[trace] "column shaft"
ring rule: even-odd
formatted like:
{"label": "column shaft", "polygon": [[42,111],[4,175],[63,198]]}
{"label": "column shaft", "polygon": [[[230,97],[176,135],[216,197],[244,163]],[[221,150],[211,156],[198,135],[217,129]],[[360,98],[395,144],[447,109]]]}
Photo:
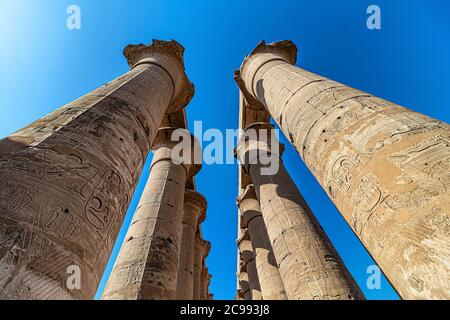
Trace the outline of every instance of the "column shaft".
{"label": "column shaft", "polygon": [[450,223],[450,146],[450,125],[360,91],[293,66],[295,62],[296,48],[291,42],[282,42],[270,45],[261,43],[244,63],[238,81],[245,89],[248,97],[267,109],[296,148],[309,168],[401,296],[407,299],[445,299],[449,297],[450,287],[450,268],[447,262],[450,258],[448,227]]}
{"label": "column shaft", "polygon": [[201,300],[202,281],[201,276],[204,264],[204,260],[208,254],[210,249],[210,243],[202,239],[199,233],[196,234],[194,249],[195,247],[194,260],[194,271],[193,282],[194,280],[193,287],[193,300]]}
{"label": "column shaft", "polygon": [[177,278],[181,240],[184,192],[187,175],[187,169],[182,165],[176,164],[170,159],[172,147],[162,146],[155,151],[149,178],[119,254],[101,299],[109,300],[113,299],[130,300],[142,299],[157,300],[163,300],[176,299]]}
{"label": "column shaft", "polygon": [[194,268],[195,246],[195,236],[201,211],[206,210],[206,199],[197,192],[193,190],[185,190],[184,207],[184,216],[183,221],[182,236],[179,267],[177,281],[177,300],[193,300],[194,284]]}
{"label": "column shaft", "polygon": [[[192,92],[186,85],[182,57],[183,49],[175,42],[156,42],[150,46],[141,46],[151,51],[147,55],[153,62],[136,65],[130,72],[78,99],[0,141],[0,240],[0,297],[5,299],[92,299],[107,262],[154,137],[165,112],[176,102],[183,108],[189,99],[184,92]],[[68,270],[79,270],[81,285],[73,287],[67,286]],[[183,102],[178,100],[180,93],[184,96]],[[128,47],[127,53],[133,52],[133,47]],[[130,62],[140,62],[128,56]]]}
{"label": "column shaft", "polygon": [[200,300],[208,300],[208,292],[210,277],[208,270],[208,269],[205,265],[202,270],[201,277],[201,285],[200,296]]}
{"label": "column shaft", "polygon": [[[273,126],[265,123],[255,123],[245,130],[248,139],[241,139],[237,149],[240,158],[247,161],[245,167],[251,178],[257,194],[268,234],[284,285],[287,296],[290,300],[305,300],[318,299],[322,300],[335,299],[340,300],[364,298],[354,280],[348,272],[336,251],[317,221],[294,183],[286,171],[276,147],[278,142],[274,140]],[[266,151],[271,155],[269,164],[262,164],[260,160]],[[248,155],[256,157],[257,161],[248,157]],[[267,167],[271,168],[270,174],[265,170]],[[250,135],[254,130],[257,135]],[[270,139],[270,143],[263,139]]]}
{"label": "column shaft", "polygon": [[242,213],[244,221],[249,233],[255,257],[255,261],[262,297],[265,300],[283,300],[287,299],[283,282],[275,259],[262,215],[258,199],[257,200],[254,185],[249,185],[242,196],[238,201],[240,209]]}

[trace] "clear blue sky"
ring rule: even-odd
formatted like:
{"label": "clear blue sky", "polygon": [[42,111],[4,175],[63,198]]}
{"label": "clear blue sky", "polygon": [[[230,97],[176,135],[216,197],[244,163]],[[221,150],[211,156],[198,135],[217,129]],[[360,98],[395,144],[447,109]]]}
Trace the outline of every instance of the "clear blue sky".
{"label": "clear blue sky", "polygon": [[[196,95],[187,110],[190,129],[196,120],[203,120],[203,128],[236,128],[238,121],[238,91],[233,80],[233,71],[239,67],[242,60],[262,38],[268,41],[291,39],[299,46],[299,66],[382,97],[447,122],[450,118],[448,86],[450,82],[450,1],[386,0],[321,0],[197,1],[163,0],[156,1],[58,0],[0,0],[0,138],[5,136],[127,71],[128,67],[122,55],[122,48],[130,43],[148,43],[153,39],[175,39],[185,46],[187,72],[196,86]],[[213,243],[208,265],[213,276],[211,289],[217,299],[233,299],[236,287],[236,225],[237,165],[204,166],[196,178],[198,188],[208,199],[208,216],[203,229],[204,237]],[[284,140],[287,148],[284,159],[287,168],[352,273],[368,298],[396,299],[396,294],[384,279],[381,290],[369,290],[366,286],[366,268],[373,262],[291,146]],[[366,8],[371,4],[380,5],[382,12],[382,30],[372,32],[366,28]],[[66,29],[66,8],[71,4],[79,5],[82,13],[82,30]],[[109,266],[113,263],[139,198],[136,193],[127,215]],[[148,163],[137,192],[142,192],[143,184],[148,175]]]}

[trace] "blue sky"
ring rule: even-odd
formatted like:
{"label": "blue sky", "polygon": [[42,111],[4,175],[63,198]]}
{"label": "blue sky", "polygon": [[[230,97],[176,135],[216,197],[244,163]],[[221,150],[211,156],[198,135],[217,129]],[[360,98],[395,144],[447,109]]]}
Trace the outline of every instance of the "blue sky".
{"label": "blue sky", "polygon": [[[72,100],[126,72],[128,67],[122,55],[122,48],[130,43],[148,43],[153,39],[177,39],[186,49],[185,60],[189,76],[196,86],[196,95],[187,110],[190,129],[194,121],[203,120],[203,128],[234,129],[238,123],[238,91],[233,79],[233,72],[262,38],[268,41],[291,39],[299,46],[299,66],[395,102],[450,123],[448,86],[450,82],[450,1],[390,0],[327,0],[191,1],[161,0],[157,1],[57,0],[0,0],[0,137],[4,137]],[[208,217],[203,227],[204,237],[213,243],[208,265],[213,276],[211,289],[217,299],[233,299],[236,287],[236,227],[237,165],[205,165],[196,178],[198,188],[208,199]],[[396,299],[396,294],[384,278],[380,290],[368,290],[366,268],[374,263],[288,142],[283,138],[286,148],[284,163],[348,267],[368,298]],[[106,274],[112,265],[133,213],[148,174],[148,162],[139,186],[126,217]],[[373,3],[379,5],[382,12],[382,29],[374,31],[366,29],[366,8]],[[66,25],[66,8],[73,3],[80,6],[82,15],[81,30],[67,30]]]}

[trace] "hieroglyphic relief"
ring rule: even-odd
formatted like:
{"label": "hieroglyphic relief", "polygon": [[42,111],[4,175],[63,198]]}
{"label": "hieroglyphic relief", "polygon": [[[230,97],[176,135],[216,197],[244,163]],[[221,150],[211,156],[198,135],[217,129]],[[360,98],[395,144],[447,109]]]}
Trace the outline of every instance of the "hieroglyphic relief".
{"label": "hieroglyphic relief", "polygon": [[442,135],[438,135],[424,140],[419,143],[408,148],[400,153],[396,153],[389,156],[389,159],[395,163],[412,180],[418,180],[434,189],[433,185],[437,182],[439,182],[442,188],[441,192],[444,192],[448,190],[450,185],[450,136]]}
{"label": "hieroglyphic relief", "polygon": [[9,209],[13,211],[20,211],[32,200],[32,196],[29,191],[25,187],[18,184],[12,182],[0,181],[0,207]]}
{"label": "hieroglyphic relief", "polygon": [[448,126],[440,121],[431,119],[420,114],[412,112],[406,112],[399,108],[398,110],[386,112],[379,112],[371,120],[366,123],[362,123],[359,129],[346,136],[347,141],[353,145],[358,153],[369,157],[373,155],[379,150],[388,145],[392,145],[411,135],[415,135],[434,130],[448,128]]}
{"label": "hieroglyphic relief", "polygon": [[357,165],[359,161],[357,157],[353,157],[345,155],[333,160],[333,164],[331,166],[330,174],[326,180],[328,183],[328,187],[326,190],[333,199],[335,199],[337,191],[345,193],[349,191],[353,181],[352,182],[353,178],[351,172],[356,165]]}
{"label": "hieroglyphic relief", "polygon": [[321,86],[321,90],[307,100],[307,103],[312,107],[318,109],[325,114],[337,106],[348,100],[356,99],[359,97],[369,97],[370,95],[361,91],[348,87],[333,81],[328,80],[324,82],[325,86]]}
{"label": "hieroglyphic relief", "polygon": [[[27,247],[25,243],[17,244],[15,251],[23,253],[14,255],[14,265],[2,260],[2,275],[15,274],[13,279],[5,284],[4,296],[19,296],[40,299],[67,291],[64,287],[66,268],[73,263],[74,258],[79,260],[76,264],[84,267],[85,279],[93,284],[85,286],[84,293],[74,293],[92,295],[108,257],[133,190],[126,187],[132,182],[125,182],[122,177],[123,173],[113,168],[99,170],[105,163],[98,165],[98,159],[85,152],[87,139],[96,139],[91,135],[81,139],[80,132],[62,129],[57,132],[39,145],[25,148],[9,157],[3,157],[0,161],[0,173],[9,177],[8,182],[1,181],[0,207],[5,210],[5,215],[12,221],[25,222],[27,226],[20,238],[24,238],[30,231],[26,228],[40,228],[48,238],[65,240],[58,255],[52,258],[45,254],[44,263],[40,263],[40,257],[34,254],[36,247]],[[128,157],[137,163],[143,164],[143,151],[139,151],[139,159],[132,158],[133,153],[129,152]],[[48,288],[49,293],[33,289],[36,282]],[[40,190],[30,193],[29,186],[35,186]],[[22,265],[22,271],[18,274],[15,270]],[[139,170],[135,164],[128,166]],[[72,293],[64,295],[70,297]],[[73,143],[68,143],[71,138]]]}
{"label": "hieroglyphic relief", "polygon": [[382,190],[379,185],[376,177],[372,174],[368,174],[359,181],[358,188],[352,193],[352,202],[357,209],[353,212],[352,218],[352,226],[354,230],[360,237],[365,237],[364,228],[369,223],[372,216],[375,212],[377,207],[383,203],[389,196],[388,193]]}

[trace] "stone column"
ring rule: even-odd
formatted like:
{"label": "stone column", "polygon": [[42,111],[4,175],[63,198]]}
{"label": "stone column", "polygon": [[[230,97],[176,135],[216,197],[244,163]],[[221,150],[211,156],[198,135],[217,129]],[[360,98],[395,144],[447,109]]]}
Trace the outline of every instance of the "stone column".
{"label": "stone column", "polygon": [[290,40],[267,45],[263,41],[244,62],[237,76],[238,83],[255,106],[266,108],[295,147],[309,168],[401,296],[406,299],[448,299],[450,290],[450,252],[447,245],[450,241],[450,220],[450,125],[294,66],[297,52],[295,45]]}
{"label": "stone column", "polygon": [[247,301],[251,300],[251,294],[248,275],[245,264],[241,261],[240,269],[238,275],[239,287],[237,294],[237,300],[247,300]]}
{"label": "stone column", "polygon": [[154,153],[150,171],[150,175],[125,239],[102,296],[103,300],[142,300],[167,300],[176,299],[177,278],[181,240],[184,192],[187,178],[193,175],[199,170],[198,166],[176,163],[172,157],[172,151],[178,142],[170,141],[175,128],[160,128],[153,147]]}
{"label": "stone column", "polygon": [[[128,46],[124,52],[132,69],[122,76],[74,101],[0,141],[0,299],[92,299],[96,291],[152,142],[164,114],[183,108],[193,96],[193,87],[184,74],[183,49],[177,42],[154,41],[151,45]],[[81,286],[66,287],[67,276],[73,274],[80,274]]]}
{"label": "stone column", "polygon": [[204,263],[201,274],[201,285],[200,296],[200,300],[208,300],[209,287],[211,276],[209,273],[208,269]]}
{"label": "stone column", "polygon": [[[275,139],[272,125],[264,123],[255,123],[247,128],[237,148],[237,154],[246,172],[250,175],[260,202],[261,209],[276,260],[277,261],[287,296],[291,300],[363,299],[363,296],[355,282],[345,267],[339,256],[314,216],[280,160],[280,154],[275,147],[279,143]],[[266,164],[262,162],[265,153],[269,155],[271,162]],[[265,171],[269,166],[273,171]]]}
{"label": "stone column", "polygon": [[255,189],[253,185],[249,185],[244,192],[238,199],[238,204],[244,221],[242,225],[248,229],[255,257],[255,261],[262,297],[265,300],[286,300],[287,298],[276,260],[274,256],[263,218],[261,212],[259,201],[256,195]]}
{"label": "stone column", "polygon": [[261,290],[257,271],[256,266],[255,257],[249,233],[247,229],[245,229],[243,234],[237,242],[240,255],[243,261],[248,276],[248,280],[250,292],[250,300],[262,300]]}
{"label": "stone column", "polygon": [[195,249],[194,258],[194,273],[193,282],[194,280],[193,287],[193,300],[201,300],[201,275],[205,259],[209,253],[211,246],[210,242],[202,239],[200,234],[198,231],[196,235],[194,249]]}
{"label": "stone column", "polygon": [[199,219],[201,214],[204,214],[207,205],[206,200],[201,194],[193,190],[186,190],[184,198],[184,210],[180,259],[177,281],[177,300],[193,300],[193,288],[194,258],[195,236],[197,229]]}

